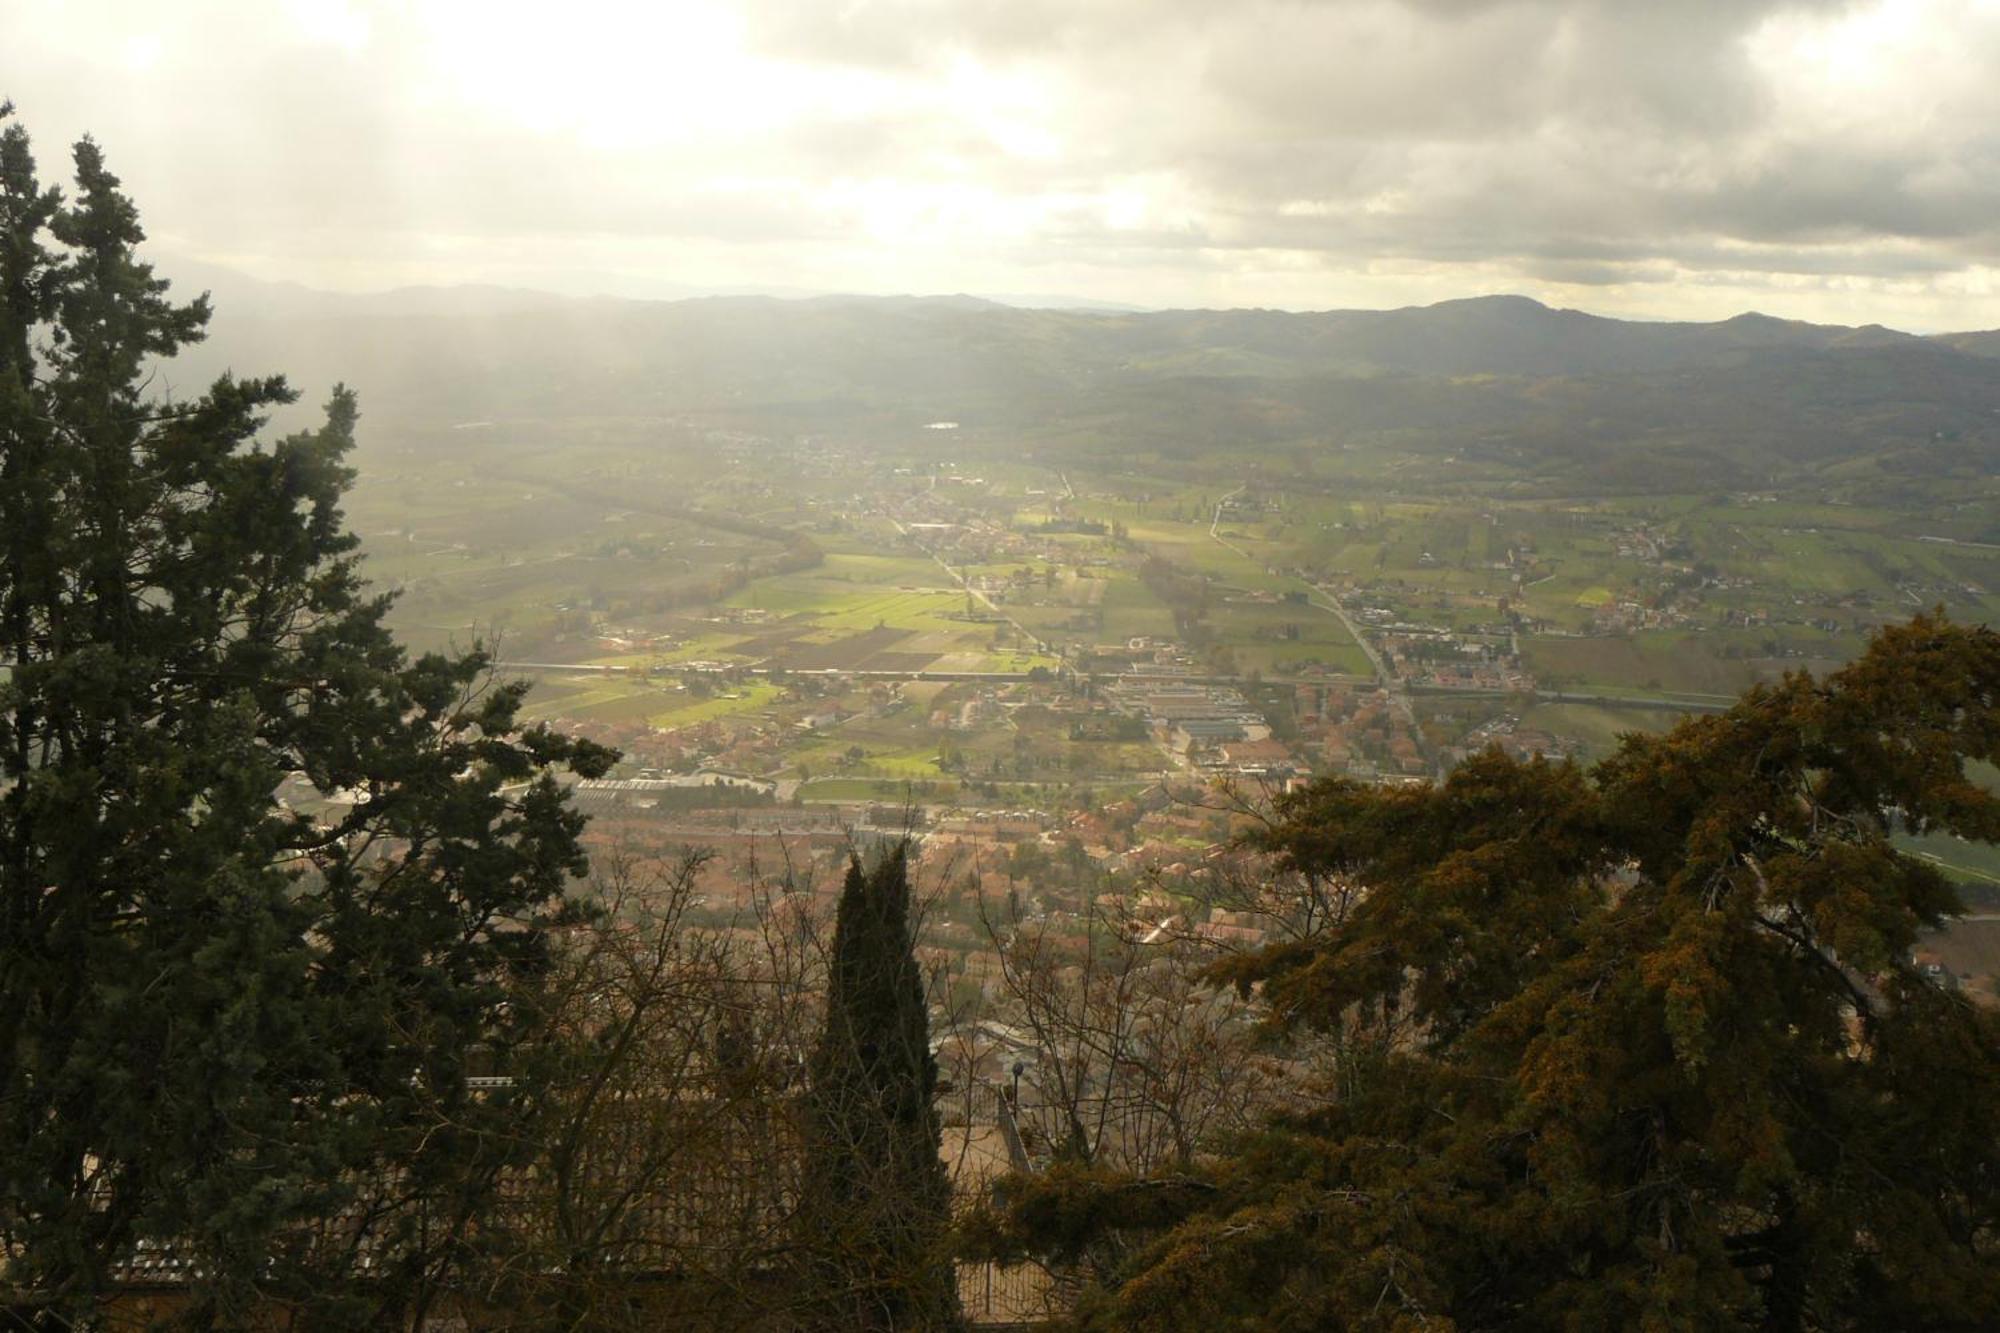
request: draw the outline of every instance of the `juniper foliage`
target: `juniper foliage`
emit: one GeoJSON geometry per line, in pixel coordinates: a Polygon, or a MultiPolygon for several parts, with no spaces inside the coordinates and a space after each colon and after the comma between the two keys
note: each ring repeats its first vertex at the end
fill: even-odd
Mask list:
{"type": "Polygon", "coordinates": [[[1912,961],[1923,934],[1964,909],[1945,875],[1899,843],[1912,832],[2000,841],[2000,801],[1977,774],[2000,757],[2000,634],[1927,615],[1881,632],[1860,660],[1822,680],[1801,674],[1749,691],[1728,714],[1687,720],[1663,736],[1632,736],[1594,769],[1485,753],[1432,787],[1393,790],[1328,779],[1285,799],[1262,845],[1291,867],[1352,884],[1359,905],[1326,931],[1218,965],[1211,976],[1262,998],[1271,1037],[1321,1061],[1308,1095],[1230,1150],[1170,1179],[1138,1180],[1067,1166],[1013,1185],[1008,1205],[975,1229],[979,1249],[1005,1257],[1124,1258],[1079,1307],[1076,1323],[1091,1330],[1578,1329],[1958,1330],[1991,1327],[2000,1288],[2000,1021],[1912,961]]]}

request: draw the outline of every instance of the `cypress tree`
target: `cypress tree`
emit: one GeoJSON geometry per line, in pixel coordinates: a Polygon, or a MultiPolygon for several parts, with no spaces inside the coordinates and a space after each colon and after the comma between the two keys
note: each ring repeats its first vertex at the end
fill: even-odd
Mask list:
{"type": "Polygon", "coordinates": [[[31,1328],[89,1322],[136,1255],[170,1256],[191,1289],[190,1321],[240,1325],[255,1302],[293,1301],[319,1325],[382,1326],[420,1314],[503,1161],[504,1099],[475,1092],[467,1077],[527,1035],[510,994],[543,964],[543,931],[582,865],[579,831],[548,766],[600,771],[609,753],[516,726],[521,688],[489,686],[483,655],[407,657],[381,622],[389,600],[366,590],[339,507],[358,415],[354,394],[336,388],[319,429],[260,444],[264,414],[296,397],[281,379],[223,379],[188,403],[150,397],[148,364],[201,337],[207,300],[177,305],[137,255],[139,218],[90,140],[75,147],[75,200],[39,184],[27,134],[10,123],[0,133],[0,1171],[0,1307],[31,1328]],[[288,773],[354,801],[313,819],[277,799],[288,773]]]}
{"type": "Polygon", "coordinates": [[[805,1132],[806,1160],[801,1216],[809,1326],[831,1330],[947,1329],[962,1325],[949,1249],[950,1184],[940,1156],[941,1126],[934,1104],[939,1072],[930,1045],[923,981],[913,953],[906,842],[889,851],[869,872],[851,858],[838,908],[824,1029],[811,1058],[805,1132]]]}

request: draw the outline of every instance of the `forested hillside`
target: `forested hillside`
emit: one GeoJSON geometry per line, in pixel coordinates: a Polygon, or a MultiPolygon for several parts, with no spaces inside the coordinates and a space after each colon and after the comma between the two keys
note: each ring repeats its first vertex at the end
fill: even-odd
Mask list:
{"type": "Polygon", "coordinates": [[[245,315],[224,314],[210,343],[185,355],[170,376],[193,384],[222,369],[278,362],[308,384],[340,374],[371,386],[371,410],[392,424],[431,425],[465,420],[675,416],[760,432],[898,439],[934,419],[960,422],[968,441],[1028,445],[1083,462],[1134,449],[1214,460],[1236,450],[1391,450],[1461,482],[1518,482],[1568,492],[1687,489],[1691,484],[1786,485],[1841,467],[1901,477],[1989,470],[2000,455],[2000,367],[1993,334],[1924,339],[1878,327],[1822,326],[1749,315],[1714,324],[1637,323],[1548,308],[1523,297],[1487,297],[1395,311],[1170,311],[1131,313],[1019,309],[970,298],[713,298],[673,302],[571,300],[491,289],[413,291],[359,299],[262,288],[245,315]]]}

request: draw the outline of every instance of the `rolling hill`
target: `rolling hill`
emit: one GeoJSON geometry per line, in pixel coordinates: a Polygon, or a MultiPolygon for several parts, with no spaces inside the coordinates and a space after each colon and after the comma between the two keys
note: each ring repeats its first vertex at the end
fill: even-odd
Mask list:
{"type": "Polygon", "coordinates": [[[1381,312],[1027,310],[969,297],[712,297],[666,302],[571,299],[499,289],[426,289],[355,298],[260,285],[249,300],[220,301],[211,339],[167,370],[183,391],[226,369],[249,374],[280,366],[313,397],[337,379],[357,386],[378,427],[433,426],[460,420],[675,417],[751,431],[898,438],[933,418],[964,422],[962,441],[1098,453],[1132,449],[1198,463],[1239,447],[1392,451],[1472,486],[1506,480],[1581,490],[1778,485],[1835,471],[1850,477],[1989,475],[2000,468],[2000,332],[1920,337],[1883,328],[1816,325],[1749,314],[1712,324],[1621,321],[1501,295],[1381,312]]]}

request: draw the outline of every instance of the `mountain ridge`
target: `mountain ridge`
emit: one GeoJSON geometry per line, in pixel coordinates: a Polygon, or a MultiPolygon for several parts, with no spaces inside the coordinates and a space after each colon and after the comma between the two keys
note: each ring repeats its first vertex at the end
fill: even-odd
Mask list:
{"type": "Polygon", "coordinates": [[[1469,484],[1473,469],[1584,486],[1761,486],[1842,465],[1901,475],[1978,475],[2000,469],[2000,333],[1923,337],[1871,325],[1819,325],[1750,313],[1711,323],[1622,321],[1503,294],[1376,312],[1022,310],[971,296],[711,297],[671,301],[528,297],[483,289],[318,305],[306,316],[219,304],[209,340],[172,364],[169,380],[186,389],[225,371],[253,374],[284,365],[311,400],[336,381],[356,386],[376,423],[424,428],[463,420],[682,419],[765,436],[832,435],[891,443],[937,419],[963,423],[953,446],[994,444],[1077,452],[1135,450],[1225,466],[1233,448],[1299,451],[1362,447],[1432,458],[1469,484]]]}
{"type": "Polygon", "coordinates": [[[160,267],[182,290],[209,289],[223,312],[251,313],[264,318],[298,318],[315,306],[352,314],[418,315],[499,313],[506,310],[558,307],[660,307],[689,303],[766,302],[1026,311],[1108,317],[1214,318],[1236,316],[1392,326],[1414,322],[1460,322],[1496,329],[1510,321],[1601,332],[1609,327],[1662,341],[1698,331],[1769,342],[1931,341],[1985,355],[2000,355],[2000,328],[1919,335],[1873,323],[1855,325],[1823,324],[1748,311],[1714,322],[1625,318],[1548,304],[1520,293],[1485,293],[1397,307],[1333,307],[1309,311],[1260,307],[1149,307],[1057,294],[903,293],[707,290],[691,287],[673,296],[582,295],[504,284],[412,284],[365,292],[338,292],[294,282],[259,279],[224,266],[177,260],[160,267]]]}

